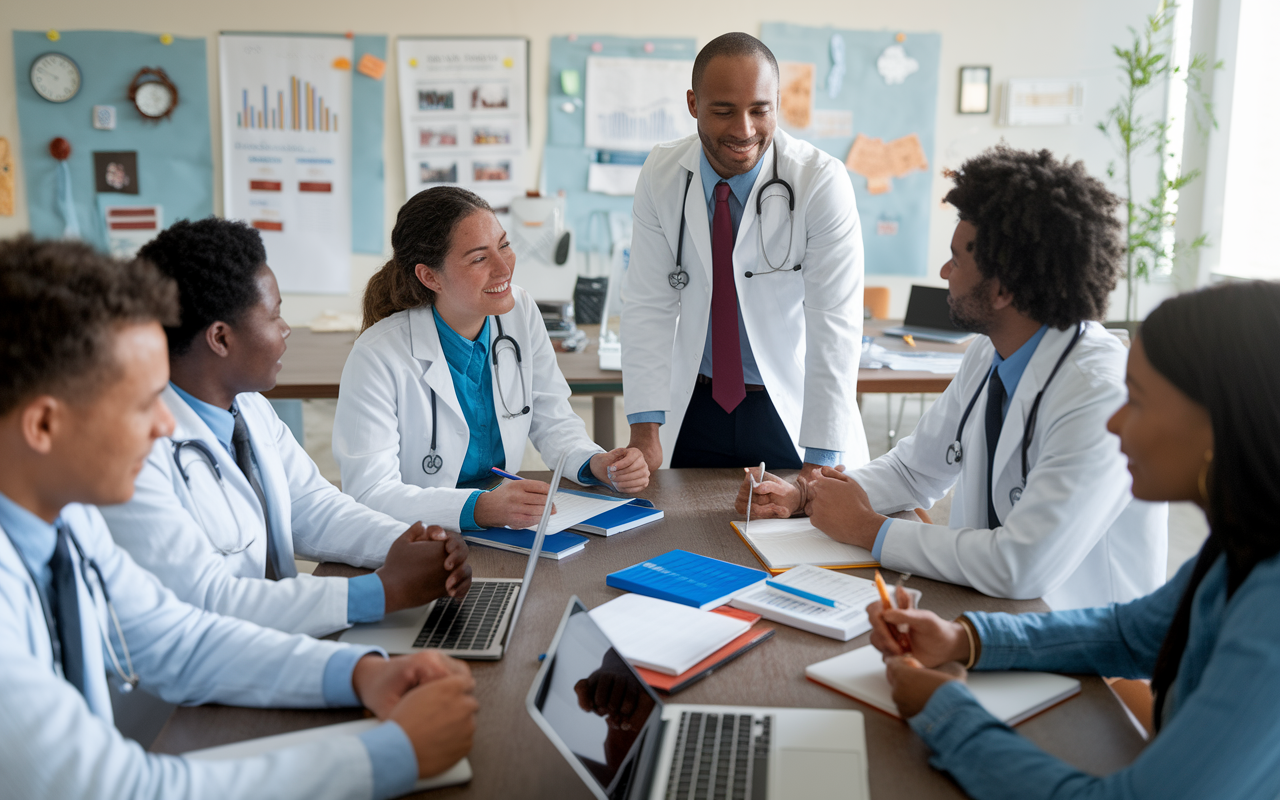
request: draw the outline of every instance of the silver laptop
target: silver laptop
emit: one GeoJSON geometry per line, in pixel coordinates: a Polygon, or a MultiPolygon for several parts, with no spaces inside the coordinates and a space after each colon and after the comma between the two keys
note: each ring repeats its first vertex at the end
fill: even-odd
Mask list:
{"type": "Polygon", "coordinates": [[[436,649],[458,658],[474,660],[497,660],[501,658],[509,642],[530,585],[544,539],[553,503],[563,471],[566,454],[562,455],[554,471],[546,504],[538,526],[522,579],[496,578],[474,579],[467,595],[462,599],[444,597],[424,606],[393,612],[377,623],[358,624],[347,630],[339,637],[342,642],[380,647],[392,654],[410,653],[422,649],[436,649]]]}
{"type": "Polygon", "coordinates": [[[944,342],[956,344],[961,343],[975,336],[973,332],[961,330],[953,324],[950,317],[949,289],[917,285],[913,285],[910,292],[907,309],[903,325],[884,329],[882,333],[886,335],[901,336],[909,334],[918,339],[944,342]]]}
{"type": "Polygon", "coordinates": [[[675,800],[728,799],[759,800],[785,798],[867,800],[869,791],[863,715],[858,711],[729,706],[665,704],[619,654],[576,596],[572,598],[525,702],[531,716],[598,800],[675,800]]]}

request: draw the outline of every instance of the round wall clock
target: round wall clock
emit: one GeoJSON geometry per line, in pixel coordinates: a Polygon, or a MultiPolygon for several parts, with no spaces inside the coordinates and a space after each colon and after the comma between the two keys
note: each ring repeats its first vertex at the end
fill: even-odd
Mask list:
{"type": "Polygon", "coordinates": [[[149,119],[158,120],[168,117],[178,105],[178,91],[176,86],[172,83],[162,68],[143,68],[136,74],[129,87],[129,98],[141,115],[149,119]]]}
{"type": "Polygon", "coordinates": [[[39,96],[50,102],[63,103],[72,99],[79,91],[81,84],[81,73],[75,62],[69,56],[59,53],[51,52],[39,56],[33,61],[29,75],[31,84],[39,96]]]}

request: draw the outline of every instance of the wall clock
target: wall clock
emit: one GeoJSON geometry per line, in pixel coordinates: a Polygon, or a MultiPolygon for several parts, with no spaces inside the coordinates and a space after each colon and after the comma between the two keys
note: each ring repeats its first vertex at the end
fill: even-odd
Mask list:
{"type": "Polygon", "coordinates": [[[178,103],[178,90],[162,68],[142,68],[129,85],[129,98],[136,108],[145,118],[158,121],[171,115],[178,103]]]}
{"type": "Polygon", "coordinates": [[[75,62],[68,56],[61,53],[51,52],[40,55],[33,61],[29,75],[31,83],[38,95],[49,102],[62,103],[69,101],[78,93],[81,85],[81,73],[75,62]]]}

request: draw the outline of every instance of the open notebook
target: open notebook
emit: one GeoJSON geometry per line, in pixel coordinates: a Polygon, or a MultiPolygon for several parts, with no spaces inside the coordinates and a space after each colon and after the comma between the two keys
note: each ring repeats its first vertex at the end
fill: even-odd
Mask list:
{"type": "MultiPolygon", "coordinates": [[[[978,701],[991,714],[1009,725],[1015,725],[1080,692],[1080,681],[1068,677],[1042,672],[1009,671],[1005,672],[969,672],[967,679],[968,687],[978,701]]],[[[881,653],[871,646],[865,646],[806,667],[805,674],[809,679],[875,707],[895,717],[899,716],[885,672],[881,653]]]]}
{"type": "Polygon", "coordinates": [[[753,520],[749,526],[744,522],[730,522],[734,529],[770,573],[777,575],[792,567],[805,564],[835,569],[879,566],[869,550],[835,541],[814,527],[808,517],[797,518],[753,520]]]}

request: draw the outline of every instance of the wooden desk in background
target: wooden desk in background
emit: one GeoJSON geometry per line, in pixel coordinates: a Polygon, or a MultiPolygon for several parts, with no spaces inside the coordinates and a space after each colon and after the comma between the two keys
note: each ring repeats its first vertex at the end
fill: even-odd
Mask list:
{"type": "MultiPolygon", "coordinates": [[[[316,333],[305,327],[293,328],[276,387],[264,395],[273,399],[312,399],[337,398],[342,369],[358,334],[354,332],[316,333]]],[[[597,347],[598,326],[581,326],[588,335],[588,346],[576,353],[557,352],[557,361],[573,394],[593,397],[593,439],[604,449],[616,447],[614,397],[622,394],[621,372],[599,370],[597,347]]],[[[922,372],[878,370],[859,370],[857,392],[862,393],[941,393],[949,384],[953,376],[922,372]]],[[[921,348],[951,352],[962,352],[967,345],[952,345],[921,342],[921,348]]],[[[896,323],[890,321],[868,322],[864,326],[864,334],[878,336],[882,328],[896,323]]],[[[901,349],[906,347],[899,338],[887,337],[880,342],[891,349],[901,349]]]]}
{"type": "MultiPolygon", "coordinates": [[[[481,706],[471,759],[475,777],[468,785],[427,793],[422,797],[529,798],[590,798],[590,794],[525,711],[525,698],[571,594],[592,608],[622,593],[605,585],[606,574],[678,547],[754,568],[760,565],[728,525],[741,472],[736,470],[660,470],[643,494],[666,512],[662,521],[607,538],[591,537],[585,550],[562,561],[540,560],[509,650],[499,662],[471,662],[481,706]]],[[[767,620],[777,631],[774,638],[672,698],[675,702],[856,709],[864,714],[869,754],[871,796],[878,800],[952,798],[964,796],[949,778],[927,766],[928,750],[903,722],[804,679],[804,666],[868,643],[869,633],[845,644],[767,620]]],[[[1108,774],[1131,763],[1145,743],[1118,700],[1099,677],[1083,677],[1081,694],[1017,727],[1019,732],[1051,753],[1092,774],[1108,774]]],[[[205,706],[178,708],[151,748],[154,752],[174,753],[358,718],[358,710],[326,711],[265,710],[205,706]]],[[[997,600],[963,588],[912,577],[910,585],[923,591],[922,605],[950,619],[965,610],[1028,612],[1046,610],[1043,602],[997,600]]],[[[520,577],[526,557],[485,547],[472,547],[470,559],[477,577],[520,577]]],[[[353,575],[365,571],[338,565],[322,565],[316,575],[353,575]]],[[[871,570],[852,570],[852,574],[870,578],[871,570]]]]}

